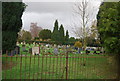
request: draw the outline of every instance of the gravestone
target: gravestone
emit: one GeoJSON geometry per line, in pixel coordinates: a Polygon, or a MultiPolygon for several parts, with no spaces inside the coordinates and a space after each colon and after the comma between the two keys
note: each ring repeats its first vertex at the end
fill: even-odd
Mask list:
{"type": "Polygon", "coordinates": [[[33,45],[35,45],[35,42],[33,42],[33,45]]]}
{"type": "Polygon", "coordinates": [[[61,48],[60,44],[59,46],[58,44],[58,48],[61,48]]]}
{"type": "Polygon", "coordinates": [[[14,56],[14,50],[13,50],[9,52],[8,51],[8,56],[14,56]]]}
{"type": "Polygon", "coordinates": [[[39,55],[40,53],[40,47],[32,47],[32,55],[39,55]]]}
{"type": "Polygon", "coordinates": [[[25,45],[26,45],[26,42],[22,43],[25,45]]]}
{"type": "Polygon", "coordinates": [[[8,51],[8,56],[13,56],[17,54],[20,54],[20,47],[18,46],[16,46],[15,49],[9,52],[8,51]]]}
{"type": "Polygon", "coordinates": [[[16,46],[14,52],[15,50],[15,54],[20,54],[20,47],[18,46],[16,46]]]}
{"type": "Polygon", "coordinates": [[[56,55],[58,55],[58,49],[56,45],[54,48],[53,54],[54,53],[56,55]]]}
{"type": "Polygon", "coordinates": [[[19,42],[17,42],[16,45],[19,46],[19,42]]]}
{"type": "Polygon", "coordinates": [[[23,42],[20,43],[23,44],[23,42]]]}
{"type": "Polygon", "coordinates": [[[23,52],[27,52],[25,45],[22,45],[22,50],[23,52]]]}

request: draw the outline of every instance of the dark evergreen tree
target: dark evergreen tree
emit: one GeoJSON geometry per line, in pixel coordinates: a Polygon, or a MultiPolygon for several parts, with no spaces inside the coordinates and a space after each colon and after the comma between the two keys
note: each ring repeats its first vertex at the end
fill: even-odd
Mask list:
{"type": "Polygon", "coordinates": [[[55,41],[57,44],[59,40],[59,34],[58,25],[58,21],[56,20],[54,24],[54,29],[51,37],[53,41],[55,41]]]}
{"type": "Polygon", "coordinates": [[[61,40],[59,40],[61,44],[63,44],[65,39],[64,32],[64,28],[62,24],[61,25],[59,31],[59,35],[60,33],[59,38],[61,40]]]}
{"type": "Polygon", "coordinates": [[[75,42],[77,40],[73,37],[70,37],[69,40],[69,42],[75,42]]]}
{"type": "Polygon", "coordinates": [[[17,33],[19,32],[22,26],[22,22],[21,18],[24,10],[26,6],[24,3],[20,2],[3,2],[2,5],[2,49],[4,53],[6,50],[10,50],[14,49],[14,48],[16,45],[16,43],[18,35],[17,33]]]}
{"type": "MultiPolygon", "coordinates": [[[[98,14],[97,16],[98,22],[97,26],[98,24],[98,29],[100,34],[100,38],[102,42],[102,45],[105,49],[106,53],[109,53],[107,54],[115,56],[115,58],[118,62],[119,67],[117,68],[120,68],[120,2],[104,2],[100,7],[100,9],[98,14]]],[[[117,78],[119,81],[120,77],[120,69],[118,69],[118,76],[117,78]]]]}
{"type": "Polygon", "coordinates": [[[41,30],[39,33],[39,37],[43,39],[43,40],[47,39],[51,39],[51,30],[45,29],[41,30]]]}
{"type": "Polygon", "coordinates": [[[118,2],[108,3],[110,2],[105,2],[101,5],[100,10],[97,16],[98,21],[97,26],[98,24],[98,30],[100,34],[100,38],[102,43],[102,46],[105,48],[106,52],[111,54],[111,53],[115,54],[119,54],[120,52],[120,48],[118,48],[120,45],[120,39],[119,41],[120,37],[120,33],[119,22],[120,19],[119,18],[120,16],[118,12],[119,10],[116,9],[120,7],[120,4],[119,6],[118,2]]]}
{"type": "Polygon", "coordinates": [[[68,29],[66,32],[65,41],[68,42],[69,38],[69,34],[68,29]]]}

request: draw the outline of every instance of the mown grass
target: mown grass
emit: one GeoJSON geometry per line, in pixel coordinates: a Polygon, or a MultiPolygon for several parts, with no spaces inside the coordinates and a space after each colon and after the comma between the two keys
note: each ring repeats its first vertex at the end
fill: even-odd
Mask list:
{"type": "MultiPolygon", "coordinates": [[[[6,55],[3,55],[2,60],[3,65],[2,76],[3,79],[66,79],[66,55],[62,55],[60,54],[57,56],[53,55],[55,54],[49,55],[44,55],[45,53],[44,52],[46,51],[41,50],[41,52],[39,56],[38,55],[34,56],[27,52],[22,52],[22,49],[19,50],[21,50],[21,54],[25,56],[16,55],[12,57],[6,57],[6,55]]],[[[89,55],[83,54],[77,54],[69,53],[68,56],[68,79],[112,79],[116,78],[116,72],[117,74],[116,67],[111,65],[113,65],[108,62],[108,57],[105,57],[108,55],[99,54],[101,55],[95,54],[87,54],[89,55]]],[[[27,50],[33,46],[34,45],[26,45],[27,49],[26,47],[27,50]]],[[[53,51],[52,47],[49,51],[48,49],[47,51],[54,52],[53,51]]],[[[61,54],[62,52],[64,50],[61,50],[61,54]]],[[[22,47],[22,45],[19,46],[22,47]]]]}
{"type": "MultiPolygon", "coordinates": [[[[38,79],[65,79],[66,75],[66,57],[64,56],[37,56],[27,57],[23,56],[21,57],[3,57],[4,65],[6,61],[7,62],[12,63],[11,67],[5,66],[9,68],[4,69],[2,73],[4,78],[11,79],[9,78],[16,79],[34,79],[40,78],[38,79]],[[14,64],[16,65],[13,65],[14,64]]],[[[71,79],[106,79],[115,78],[116,75],[115,71],[111,71],[115,68],[111,69],[111,64],[108,63],[106,57],[98,57],[103,55],[79,55],[79,57],[78,59],[78,54],[75,54],[77,55],[69,56],[68,61],[68,78],[71,79]],[[85,58],[80,58],[81,57],[87,57],[85,58]],[[72,58],[73,57],[75,58],[72,58]]]]}

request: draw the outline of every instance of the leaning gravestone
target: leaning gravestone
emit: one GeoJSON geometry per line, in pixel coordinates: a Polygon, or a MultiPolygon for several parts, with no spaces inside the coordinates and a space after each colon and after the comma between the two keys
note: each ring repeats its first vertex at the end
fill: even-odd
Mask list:
{"type": "Polygon", "coordinates": [[[40,47],[32,47],[32,55],[39,55],[40,53],[40,47]]]}

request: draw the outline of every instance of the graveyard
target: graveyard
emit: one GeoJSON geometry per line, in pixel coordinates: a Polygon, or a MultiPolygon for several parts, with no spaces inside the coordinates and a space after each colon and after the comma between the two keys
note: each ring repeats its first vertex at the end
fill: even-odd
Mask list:
{"type": "MultiPolygon", "coordinates": [[[[36,43],[29,44],[25,44],[21,43],[23,44],[18,44],[14,50],[10,51],[7,55],[10,56],[21,56],[19,55],[26,56],[32,56],[36,55],[43,56],[55,56],[55,54],[54,49],[57,48],[57,50],[58,50],[56,55],[59,56],[66,56],[67,50],[69,52],[68,56],[74,56],[72,55],[78,56],[79,55],[83,55],[87,54],[87,50],[83,50],[83,49],[80,50],[75,48],[75,46],[71,45],[72,46],[68,45],[62,45],[50,44],[52,45],[48,44],[41,44],[43,43],[39,44],[41,43],[37,44],[39,43],[34,44],[36,43]]],[[[95,55],[102,56],[100,55],[104,56],[107,54],[103,54],[105,53],[99,50],[90,50],[88,54],[94,56],[95,55]]],[[[5,54],[2,56],[6,55],[7,54],[5,54]]]]}
{"type": "Polygon", "coordinates": [[[114,79],[116,76],[116,67],[110,67],[114,65],[114,64],[109,62],[108,57],[108,55],[104,54],[87,54],[83,52],[84,53],[77,53],[77,50],[65,48],[60,48],[57,54],[58,55],[54,54],[54,48],[53,46],[49,46],[37,44],[19,44],[18,46],[20,47],[19,52],[20,52],[19,54],[15,54],[9,55],[4,54],[3,57],[2,62],[3,60],[3,64],[6,63],[6,65],[3,65],[3,70],[2,75],[4,79],[11,79],[9,78],[16,79],[54,79],[65,79],[66,75],[66,50],[72,51],[73,52],[68,52],[68,57],[67,55],[68,61],[67,67],[68,69],[68,78],[71,79],[112,79],[110,78],[114,79]],[[35,50],[36,48],[38,50],[35,50]],[[33,52],[34,50],[34,54],[33,52]],[[35,46],[35,49],[34,48],[35,46]]]}
{"type": "Polygon", "coordinates": [[[30,2],[26,0],[15,1],[14,3],[8,0],[3,1],[1,3],[1,22],[2,20],[1,27],[1,40],[0,51],[2,64],[1,67],[2,74],[2,79],[9,80],[13,79],[16,81],[16,79],[24,80],[24,79],[28,80],[30,79],[34,80],[36,79],[40,80],[45,79],[64,79],[69,81],[69,79],[78,79],[90,81],[95,79],[95,81],[102,80],[106,81],[107,80],[119,81],[120,77],[120,27],[119,21],[120,17],[120,1],[112,1],[102,0],[89,0],[71,1],[51,1],[46,1],[48,0],[42,1],[30,0],[30,2]]]}

